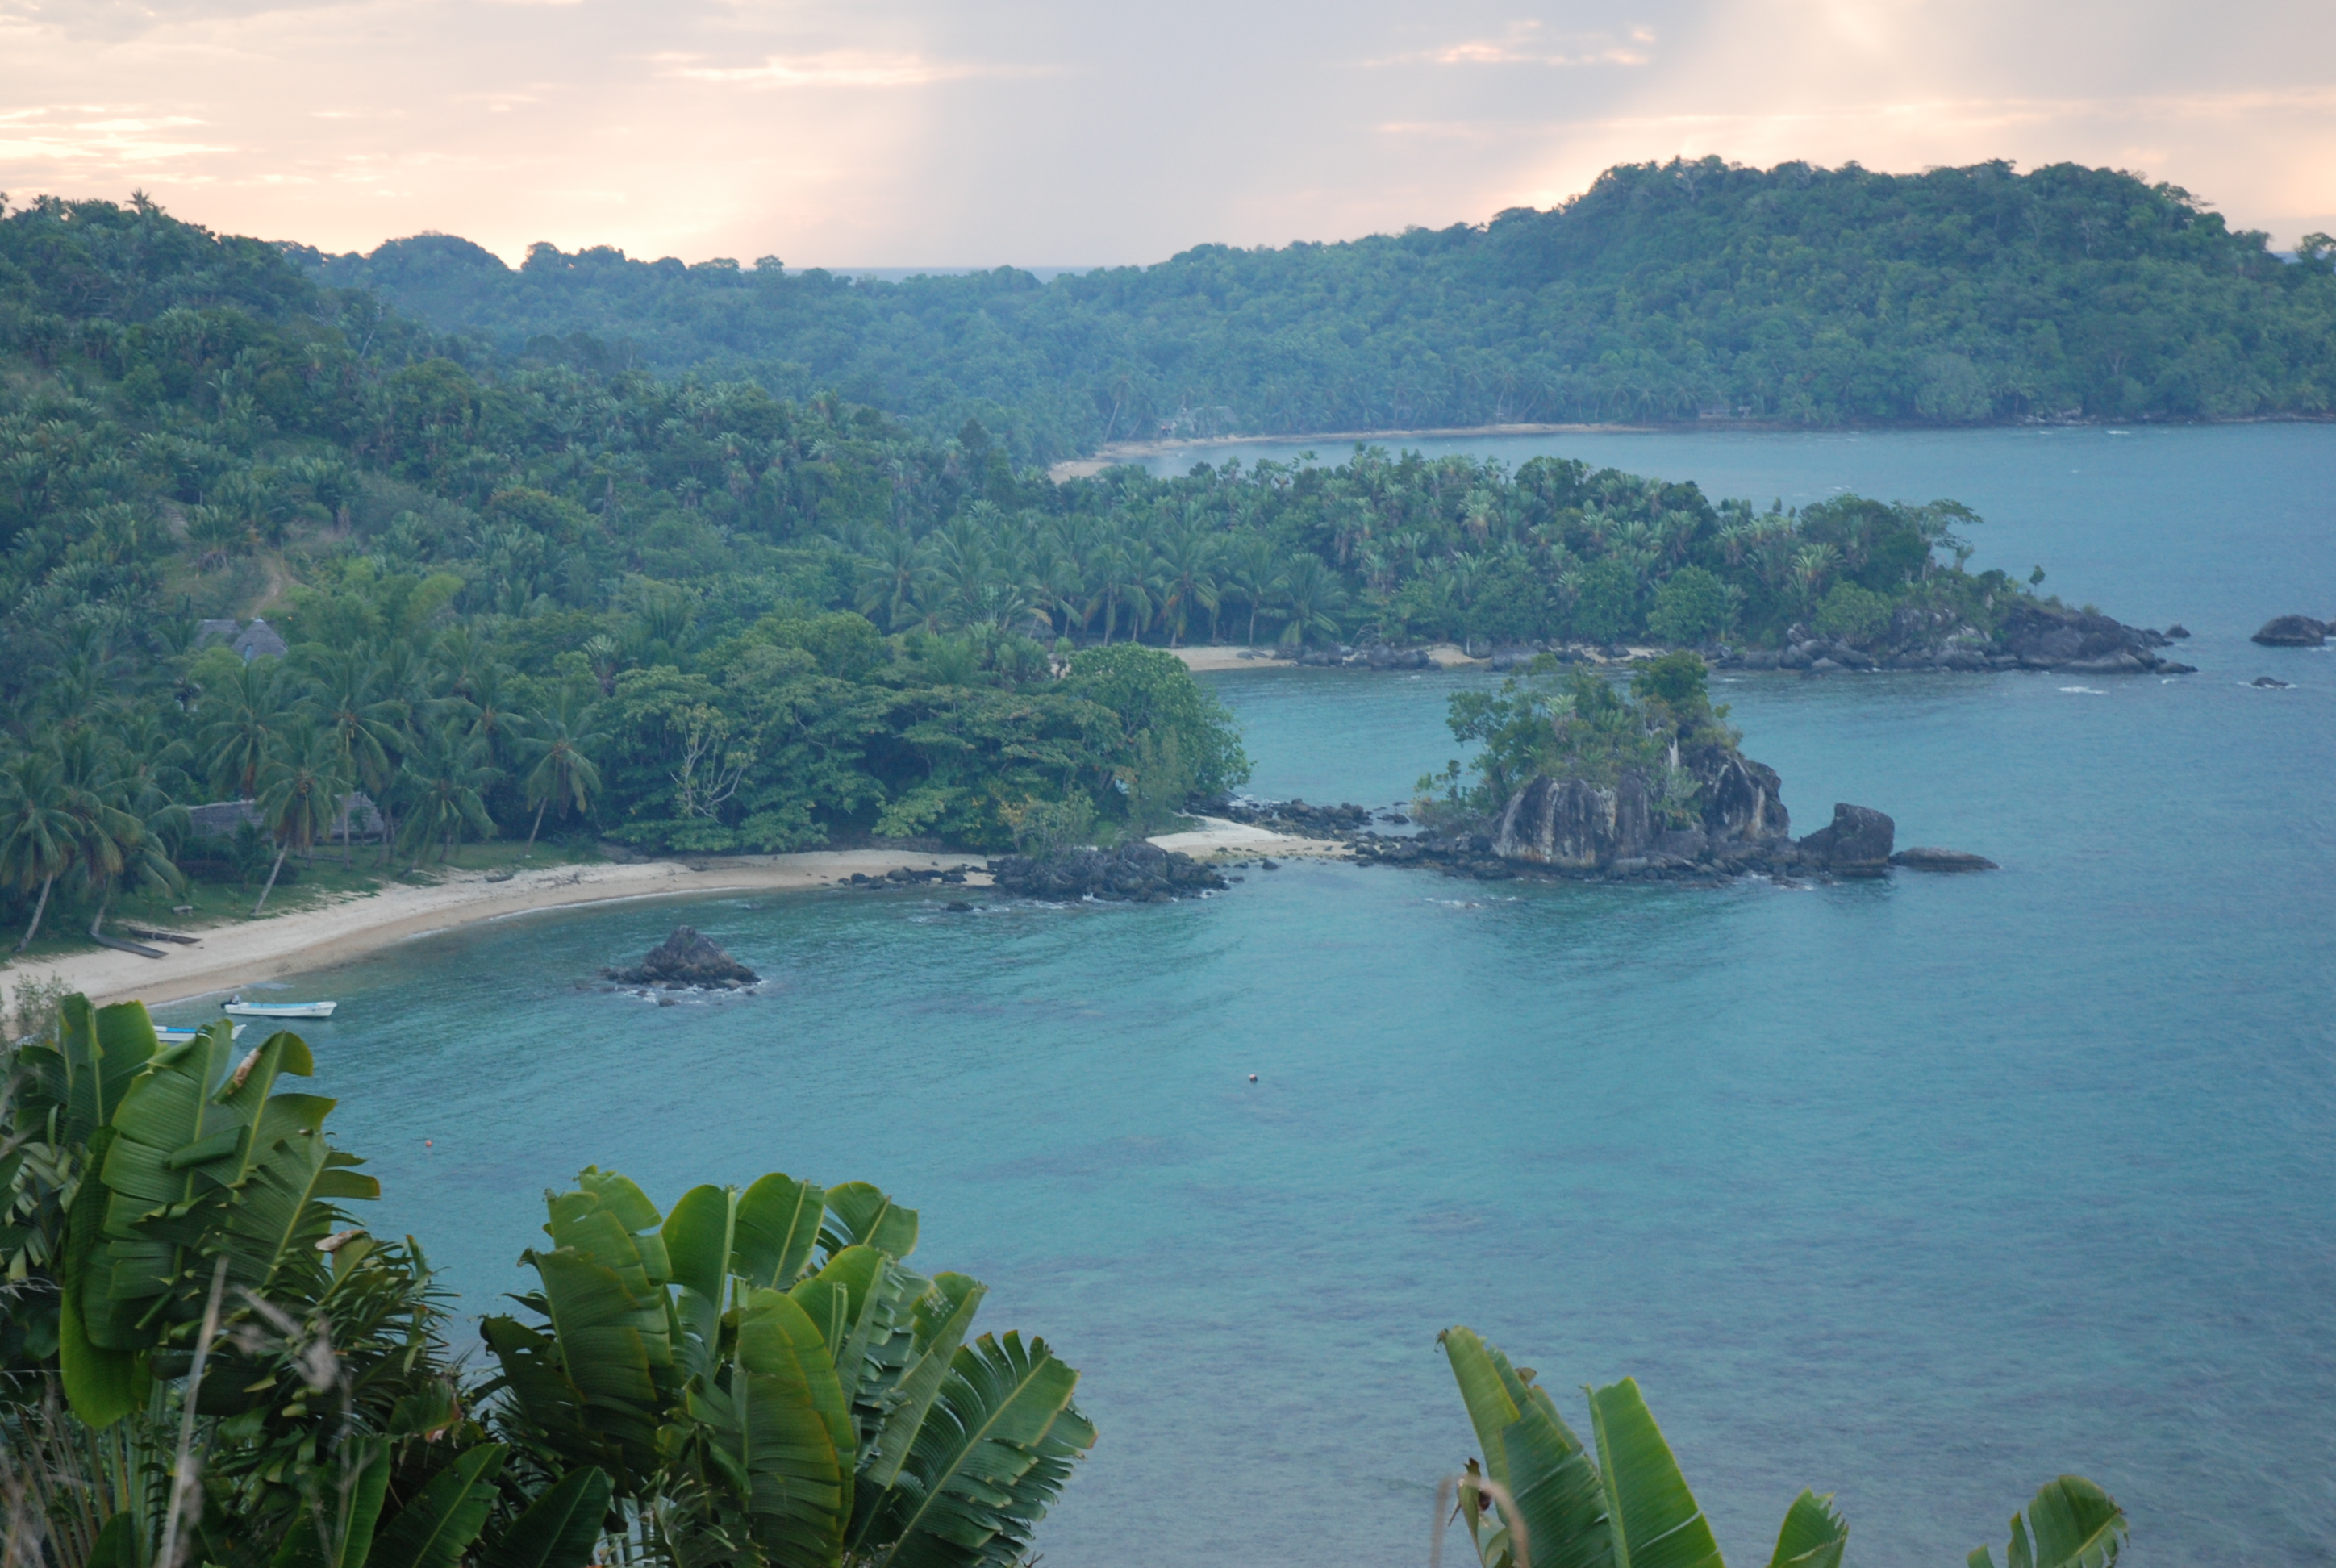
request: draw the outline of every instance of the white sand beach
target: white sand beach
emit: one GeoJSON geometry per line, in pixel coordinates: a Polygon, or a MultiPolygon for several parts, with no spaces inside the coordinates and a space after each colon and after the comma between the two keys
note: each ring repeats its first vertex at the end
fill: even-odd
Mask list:
{"type": "Polygon", "coordinates": [[[857,872],[873,876],[892,869],[971,868],[970,884],[988,885],[982,857],[869,849],[781,855],[547,867],[491,881],[498,873],[457,872],[430,885],[394,887],[282,916],[190,929],[195,946],[165,945],[161,959],[104,950],[18,963],[0,972],[0,984],[13,989],[27,980],[53,977],[100,1004],[136,998],[160,1005],[328,967],[401,941],[458,926],[564,907],[635,899],[695,897],[734,891],[798,891],[830,885],[857,872]]]}

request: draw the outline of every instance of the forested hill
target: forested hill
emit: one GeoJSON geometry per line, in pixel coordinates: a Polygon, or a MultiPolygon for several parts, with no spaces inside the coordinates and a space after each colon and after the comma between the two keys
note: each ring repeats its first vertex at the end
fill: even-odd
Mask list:
{"type": "Polygon", "coordinates": [[[320,281],[372,289],[444,329],[482,336],[498,351],[604,367],[704,368],[795,396],[827,387],[941,433],[975,415],[1022,458],[1047,457],[1163,432],[1291,433],[1529,421],[1668,421],[1719,416],[1794,424],[1972,423],[2034,417],[2221,419],[2336,411],[2336,245],[2316,235],[2288,262],[2177,189],[2068,164],[2020,174],[2000,162],[1903,176],[1789,163],[1766,171],[1707,161],[1616,167],[1563,208],[1504,211],[1488,224],[1256,251],[1203,245],[1162,263],[1038,281],[1017,270],[878,283],[760,263],[639,261],[605,247],[568,254],[540,244],[516,271],[470,241],[435,234],[392,242],[365,257],[290,251],[320,281]]]}

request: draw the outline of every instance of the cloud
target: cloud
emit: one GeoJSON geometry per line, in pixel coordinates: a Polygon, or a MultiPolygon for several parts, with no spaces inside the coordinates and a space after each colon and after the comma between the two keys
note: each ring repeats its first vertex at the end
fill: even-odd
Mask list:
{"type": "Polygon", "coordinates": [[[2176,0],[1636,0],[1627,11],[1576,0],[1189,0],[1173,11],[1098,6],[1082,0],[592,0],[563,5],[462,0],[0,0],[0,47],[14,91],[0,112],[0,190],[123,198],[134,185],[211,227],[357,249],[429,228],[463,234],[515,260],[534,239],[696,258],[778,253],[795,265],[1095,263],[1155,259],[1203,240],[1251,246],[1482,219],[1508,206],[1561,201],[1612,163],[1708,153],[1761,165],[1795,158],[1905,170],[1991,158],[2116,164],[2182,184],[2281,239],[2336,226],[2336,8],[2278,0],[2224,0],[2210,26],[2176,0]]]}
{"type": "Polygon", "coordinates": [[[966,62],[938,61],[913,54],[891,54],[836,49],[820,54],[767,56],[760,64],[731,67],[701,65],[668,57],[665,75],[682,80],[766,86],[871,87],[911,87],[981,76],[1031,73],[966,62]]]}

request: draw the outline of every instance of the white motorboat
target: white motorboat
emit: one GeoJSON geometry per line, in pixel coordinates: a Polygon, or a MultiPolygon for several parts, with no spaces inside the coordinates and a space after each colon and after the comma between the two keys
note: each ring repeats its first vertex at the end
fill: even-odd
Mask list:
{"type": "MultiPolygon", "coordinates": [[[[197,1029],[161,1027],[157,1026],[155,1032],[159,1042],[167,1045],[186,1043],[195,1039],[200,1031],[197,1029]]],[[[231,1039],[239,1037],[248,1026],[241,1024],[234,1024],[231,1030],[231,1039]]]]}
{"type": "Polygon", "coordinates": [[[224,1005],[223,1011],[231,1016],[276,1019],[331,1018],[337,1004],[332,1000],[304,1002],[277,1003],[247,1002],[238,998],[232,998],[224,1005]]]}

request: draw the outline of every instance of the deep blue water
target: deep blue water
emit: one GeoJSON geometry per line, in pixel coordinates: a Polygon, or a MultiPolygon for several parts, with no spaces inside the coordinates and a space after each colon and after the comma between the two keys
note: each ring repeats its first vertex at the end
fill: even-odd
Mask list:
{"type": "MultiPolygon", "coordinates": [[[[1076,1363],[1103,1439],[1038,1542],[1052,1564],[1416,1563],[1426,1551],[1433,1485],[1475,1450],[1434,1335],[1453,1321],[1481,1329],[1558,1389],[1637,1375],[1733,1558],[1760,1562],[1797,1487],[1837,1493],[1861,1564],[1956,1562],[2055,1473],[2090,1474],[2128,1505],[2136,1563],[2325,1563],[2336,1492],[2336,653],[2254,649],[2244,635],[2274,612],[2336,613],[2336,427],[1839,437],[1624,437],[1504,443],[1701,480],[1717,494],[1960,496],[1986,513],[1981,563],[2047,567],[2050,588],[2138,622],[2186,621],[2197,677],[2114,682],[2046,676],[1744,677],[1721,690],[1805,831],[1845,799],[1892,812],[1902,840],[1983,851],[2000,873],[1795,891],[1484,886],[1397,870],[1289,865],[1204,902],[947,916],[924,897],[829,894],[620,906],[446,933],[316,979],[344,1015],[310,1031],[340,1135],[388,1187],[375,1229],[419,1232],[475,1312],[525,1279],[511,1266],[540,1222],[540,1193],[589,1161],[628,1171],[658,1197],[767,1171],[877,1182],[924,1212],[920,1263],[977,1272],[994,1287],[984,1324],[1042,1330],[1076,1363]],[[575,983],[690,918],[777,981],[767,996],[662,1009],[575,983]]],[[[1263,670],[1212,678],[1245,725],[1260,793],[1386,803],[1452,753],[1442,697],[1468,677],[1263,670]]]]}

